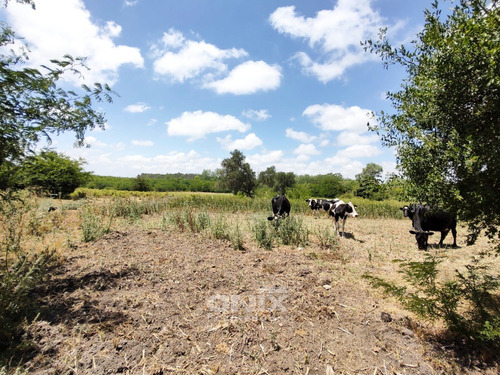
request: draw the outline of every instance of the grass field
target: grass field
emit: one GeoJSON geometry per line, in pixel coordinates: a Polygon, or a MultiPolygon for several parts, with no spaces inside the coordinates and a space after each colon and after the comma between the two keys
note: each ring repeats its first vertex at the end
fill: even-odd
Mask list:
{"type": "MultiPolygon", "coordinates": [[[[26,322],[24,327],[31,344],[20,353],[11,354],[12,363],[29,372],[82,373],[104,374],[112,372],[157,374],[176,373],[278,374],[283,373],[318,374],[377,374],[497,373],[499,364],[485,353],[466,353],[454,344],[447,343],[444,327],[438,322],[422,321],[406,311],[393,299],[370,287],[362,276],[367,273],[398,282],[404,282],[395,259],[423,261],[425,253],[417,250],[414,237],[409,234],[411,222],[401,217],[400,202],[371,202],[351,198],[358,207],[359,218],[347,220],[345,238],[337,238],[331,221],[324,212],[318,219],[304,201],[292,201],[292,215],[277,225],[266,220],[271,211],[270,199],[251,199],[229,195],[174,193],[121,195],[122,193],[85,190],[80,193],[85,199],[66,201],[28,197],[24,211],[2,219],[3,228],[14,227],[23,249],[37,250],[56,249],[58,262],[35,292],[41,311],[35,320],[26,322]],[[390,315],[390,321],[381,318],[382,313],[390,315]],[[56,211],[48,212],[50,206],[58,207],[56,211]]],[[[429,253],[443,257],[438,278],[449,279],[490,245],[484,237],[472,246],[465,246],[466,230],[460,227],[457,249],[436,247],[439,238],[432,238],[429,253]]],[[[490,267],[500,269],[500,259],[488,259],[490,267]]],[[[444,244],[452,244],[451,234],[444,244]]]]}

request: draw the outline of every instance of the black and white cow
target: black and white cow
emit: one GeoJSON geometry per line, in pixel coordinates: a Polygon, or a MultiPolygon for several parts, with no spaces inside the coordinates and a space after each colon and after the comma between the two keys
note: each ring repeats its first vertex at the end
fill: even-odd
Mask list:
{"type": "Polygon", "coordinates": [[[271,203],[274,216],[272,216],[268,217],[268,220],[278,220],[279,218],[283,218],[289,215],[291,207],[289,200],[283,195],[279,195],[272,198],[271,203]]]}
{"type": "Polygon", "coordinates": [[[419,250],[427,250],[428,246],[428,237],[434,234],[433,230],[441,232],[441,238],[438,246],[442,246],[443,242],[450,230],[452,231],[453,239],[453,247],[457,247],[456,240],[457,230],[456,232],[457,221],[455,216],[445,211],[433,210],[428,206],[419,204],[417,205],[410,205],[410,211],[414,230],[410,230],[410,233],[415,235],[419,250]]]}
{"type": "Polygon", "coordinates": [[[319,218],[320,211],[323,210],[326,212],[329,212],[330,208],[337,202],[340,200],[335,198],[331,200],[327,199],[315,199],[311,198],[306,200],[306,201],[311,209],[312,210],[317,212],[319,218]]]}
{"type": "Polygon", "coordinates": [[[330,208],[329,215],[334,217],[335,221],[335,229],[338,236],[339,234],[339,220],[342,220],[342,237],[345,237],[345,223],[348,216],[355,217],[359,216],[355,208],[358,207],[351,202],[346,203],[341,200],[339,200],[330,208]]]}

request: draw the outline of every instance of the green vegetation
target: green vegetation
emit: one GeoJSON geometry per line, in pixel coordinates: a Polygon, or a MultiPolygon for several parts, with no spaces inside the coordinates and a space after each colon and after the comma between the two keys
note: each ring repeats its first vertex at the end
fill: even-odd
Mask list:
{"type": "MultiPolygon", "coordinates": [[[[372,128],[381,136],[385,145],[396,148],[401,171],[404,175],[408,194],[419,201],[457,213],[459,219],[469,223],[469,244],[474,243],[483,229],[492,241],[496,241],[497,254],[500,253],[500,192],[498,184],[500,180],[500,58],[500,10],[498,1],[481,0],[461,1],[443,21],[438,0],[425,12],[426,21],[423,29],[412,43],[412,48],[390,46],[385,30],[381,30],[380,41],[365,41],[365,48],[380,55],[386,65],[397,64],[406,69],[407,75],[398,93],[387,93],[396,113],[381,112],[378,117],[380,123],[372,128]]],[[[411,289],[376,277],[371,277],[372,283],[399,299],[405,307],[427,319],[441,319],[461,342],[466,341],[472,344],[500,346],[500,311],[493,295],[500,287],[498,271],[481,266],[478,259],[473,259],[464,272],[456,271],[455,277],[441,283],[436,282],[440,260],[429,256],[424,262],[402,262],[402,272],[411,289]]],[[[493,256],[492,249],[482,256],[493,256]]]]}

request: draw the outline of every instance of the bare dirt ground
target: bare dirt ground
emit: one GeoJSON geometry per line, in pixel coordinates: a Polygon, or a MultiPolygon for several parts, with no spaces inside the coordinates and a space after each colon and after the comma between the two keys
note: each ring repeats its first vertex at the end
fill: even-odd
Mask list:
{"type": "MultiPolygon", "coordinates": [[[[213,240],[202,234],[182,233],[137,226],[110,233],[94,243],[78,243],[64,255],[64,261],[52,272],[49,280],[38,292],[43,304],[41,314],[27,331],[36,349],[25,361],[31,372],[38,374],[272,374],[496,374],[499,367],[483,367],[479,357],[474,363],[464,364],[451,347],[435,339],[441,328],[437,325],[419,323],[391,299],[370,287],[360,276],[365,272],[381,275],[397,275],[392,259],[399,257],[422,257],[408,231],[411,222],[402,220],[386,220],[348,219],[347,238],[341,239],[338,250],[323,249],[313,242],[305,248],[279,247],[264,251],[248,240],[243,251],[236,251],[228,243],[213,240]]],[[[448,262],[460,262],[476,249],[465,245],[465,233],[459,237],[459,249],[430,249],[434,253],[444,252],[451,257],[448,262]]],[[[308,218],[311,226],[332,224],[326,219],[308,218]]]]}

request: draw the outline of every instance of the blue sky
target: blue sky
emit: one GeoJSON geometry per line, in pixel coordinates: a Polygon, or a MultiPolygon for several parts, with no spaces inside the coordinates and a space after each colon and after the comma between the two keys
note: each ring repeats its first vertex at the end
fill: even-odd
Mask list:
{"type": "Polygon", "coordinates": [[[7,8],[0,10],[0,19],[9,23],[30,48],[30,63],[37,67],[65,54],[86,57],[89,70],[84,72],[84,78],[68,77],[64,84],[66,88],[96,81],[109,83],[119,95],[111,105],[100,103],[97,108],[106,113],[107,129],[88,132],[85,139],[90,148],[73,148],[73,134],[54,137],[51,147],[74,158],[83,157],[87,162],[85,168],[99,175],[126,176],[132,177],[142,173],[201,173],[204,169],[215,170],[234,148],[240,149],[256,173],[274,165],[278,171],[310,174],[341,173],[344,177],[353,178],[368,163],[373,162],[383,166],[385,173],[395,169],[394,151],[383,147],[375,133],[369,132],[366,126],[371,111],[392,110],[385,96],[386,91],[398,91],[405,73],[398,67],[384,68],[379,58],[362,50],[359,41],[376,37],[380,27],[387,27],[392,44],[409,43],[424,24],[424,10],[432,1],[372,0],[310,0],[306,1],[234,0],[35,0],[37,10],[10,1],[7,8]]]}

